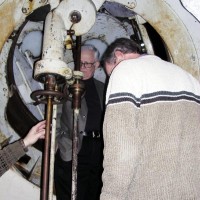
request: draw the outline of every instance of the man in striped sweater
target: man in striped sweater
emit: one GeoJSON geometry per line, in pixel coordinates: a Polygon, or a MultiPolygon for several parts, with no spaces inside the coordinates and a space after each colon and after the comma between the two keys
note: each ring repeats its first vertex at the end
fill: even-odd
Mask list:
{"type": "Polygon", "coordinates": [[[101,196],[101,200],[195,200],[200,199],[200,83],[188,73],[181,68],[171,63],[164,61],[158,57],[153,55],[140,55],[138,46],[134,41],[124,38],[120,38],[113,42],[105,52],[103,60],[106,71],[110,77],[106,97],[106,110],[103,129],[104,139],[104,160],[103,187],[101,196]]]}

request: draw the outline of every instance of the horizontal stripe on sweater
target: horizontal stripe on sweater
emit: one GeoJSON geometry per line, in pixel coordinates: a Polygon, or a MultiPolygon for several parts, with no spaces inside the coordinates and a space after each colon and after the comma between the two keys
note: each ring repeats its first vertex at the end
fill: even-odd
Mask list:
{"type": "Polygon", "coordinates": [[[138,98],[132,94],[127,92],[122,93],[118,93],[112,94],[109,96],[109,100],[107,105],[115,104],[124,102],[128,102],[132,103],[137,107],[141,107],[139,106],[143,105],[156,102],[164,102],[162,101],[168,102],[184,100],[198,103],[199,105],[200,103],[200,96],[194,94],[190,92],[184,91],[175,92],[163,91],[158,91],[160,92],[155,92],[147,94],[143,94],[140,98],[138,98]]]}

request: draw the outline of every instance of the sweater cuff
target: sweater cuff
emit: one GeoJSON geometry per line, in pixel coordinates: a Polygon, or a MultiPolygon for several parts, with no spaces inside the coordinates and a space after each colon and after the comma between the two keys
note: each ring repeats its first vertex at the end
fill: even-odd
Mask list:
{"type": "Polygon", "coordinates": [[[28,150],[28,149],[25,145],[23,139],[20,139],[19,141],[21,145],[22,146],[24,151],[27,152],[28,150]]]}

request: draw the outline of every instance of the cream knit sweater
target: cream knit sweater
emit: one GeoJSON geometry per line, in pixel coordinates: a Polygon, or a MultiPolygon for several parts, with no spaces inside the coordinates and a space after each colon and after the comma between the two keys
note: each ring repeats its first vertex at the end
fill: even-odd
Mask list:
{"type": "Polygon", "coordinates": [[[166,62],[155,56],[147,55],[138,58],[121,62],[114,70],[110,78],[106,98],[107,105],[104,122],[104,159],[103,188],[100,200],[195,200],[200,199],[200,86],[198,81],[185,71],[173,64],[166,62]]]}

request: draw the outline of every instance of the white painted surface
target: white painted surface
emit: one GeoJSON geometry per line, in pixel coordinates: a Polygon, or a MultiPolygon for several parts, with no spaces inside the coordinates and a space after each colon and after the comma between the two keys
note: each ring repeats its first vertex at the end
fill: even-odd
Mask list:
{"type": "MultiPolygon", "coordinates": [[[[3,200],[39,200],[40,198],[40,188],[32,184],[21,176],[20,174],[11,169],[12,170],[7,171],[0,179],[0,199],[3,200]]],[[[55,196],[54,195],[53,199],[56,200],[55,196]]]]}
{"type": "Polygon", "coordinates": [[[200,21],[200,4],[199,0],[181,0],[182,3],[185,8],[191,13],[200,21]]]}

